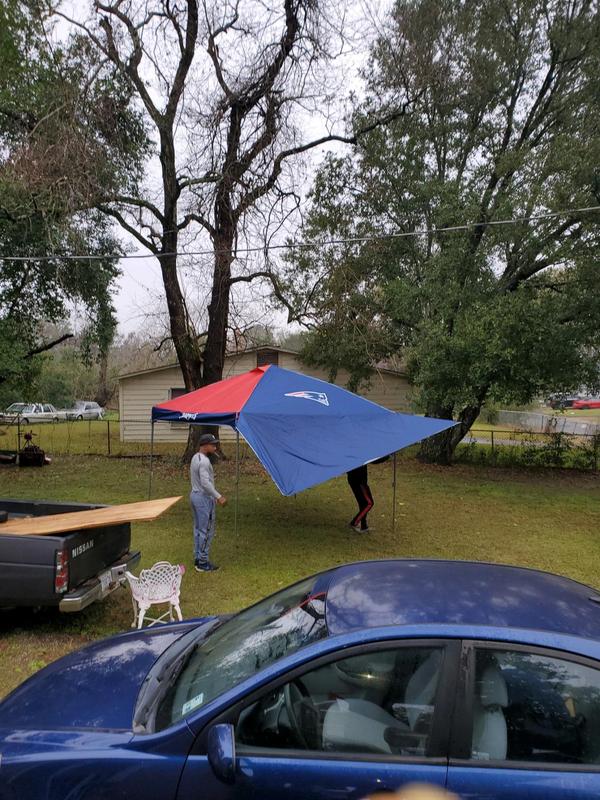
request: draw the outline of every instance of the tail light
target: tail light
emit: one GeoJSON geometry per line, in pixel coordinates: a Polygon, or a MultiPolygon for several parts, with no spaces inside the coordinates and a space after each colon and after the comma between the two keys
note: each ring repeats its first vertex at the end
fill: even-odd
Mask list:
{"type": "Polygon", "coordinates": [[[69,580],[69,555],[67,549],[55,551],[55,570],[54,587],[55,593],[62,593],[67,592],[69,580]]]}

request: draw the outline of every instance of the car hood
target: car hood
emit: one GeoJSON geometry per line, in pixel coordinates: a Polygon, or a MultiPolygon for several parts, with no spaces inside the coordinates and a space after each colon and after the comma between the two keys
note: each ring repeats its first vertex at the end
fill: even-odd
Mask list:
{"type": "Polygon", "coordinates": [[[205,620],[169,625],[123,634],[95,643],[62,658],[37,673],[12,692],[0,705],[0,728],[42,730],[46,729],[87,728],[110,730],[131,730],[133,711],[140,686],[151,667],[162,653],[180,637],[205,620]]]}

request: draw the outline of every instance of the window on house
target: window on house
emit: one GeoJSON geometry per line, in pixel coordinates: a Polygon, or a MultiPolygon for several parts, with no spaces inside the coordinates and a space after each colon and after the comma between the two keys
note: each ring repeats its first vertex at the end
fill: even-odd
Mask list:
{"type": "MultiPolygon", "coordinates": [[[[169,399],[172,400],[186,394],[187,390],[184,388],[169,388],[169,399]]],[[[188,422],[170,422],[170,427],[179,429],[183,427],[183,428],[187,428],[189,424],[188,422]]]]}
{"type": "Polygon", "coordinates": [[[257,367],[269,364],[278,365],[278,361],[279,353],[277,350],[269,349],[265,349],[257,350],[257,367]]]}

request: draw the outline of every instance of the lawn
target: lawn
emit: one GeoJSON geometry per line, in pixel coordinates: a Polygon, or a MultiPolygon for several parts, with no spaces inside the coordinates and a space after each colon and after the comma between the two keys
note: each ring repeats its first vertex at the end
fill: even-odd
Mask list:
{"type": "MultiPolygon", "coordinates": [[[[370,517],[372,532],[361,537],[346,526],[354,511],[354,501],[343,477],[291,498],[283,498],[248,452],[242,464],[238,514],[238,533],[234,529],[235,466],[232,460],[216,465],[217,486],[231,498],[228,507],[219,510],[217,533],[211,555],[222,568],[214,574],[197,574],[192,568],[192,541],[186,470],[176,460],[164,458],[157,463],[154,480],[155,496],[183,495],[183,499],[159,520],[132,526],[133,547],[142,550],[142,567],[164,558],[187,566],[182,585],[182,608],[185,617],[235,610],[302,576],[331,565],[353,560],[400,556],[486,560],[532,566],[565,574],[600,588],[600,476],[578,472],[488,469],[468,466],[441,468],[423,466],[409,456],[399,458],[396,529],[392,531],[392,463],[371,467],[371,486],[377,503],[370,517]]],[[[55,658],[94,639],[128,629],[132,618],[130,593],[125,589],[76,615],[61,615],[55,612],[7,611],[0,612],[0,696],[55,658]]],[[[0,466],[0,492],[2,496],[111,503],[135,501],[146,498],[148,482],[148,459],[64,455],[42,470],[0,466]]]]}

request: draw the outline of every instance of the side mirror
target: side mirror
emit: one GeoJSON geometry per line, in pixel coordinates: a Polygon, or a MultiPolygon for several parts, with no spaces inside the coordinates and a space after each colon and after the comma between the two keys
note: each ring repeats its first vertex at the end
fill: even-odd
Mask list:
{"type": "Polygon", "coordinates": [[[233,725],[229,724],[217,724],[210,729],[208,735],[207,754],[209,762],[214,773],[218,779],[227,784],[232,784],[235,780],[235,742],[233,725]]]}

